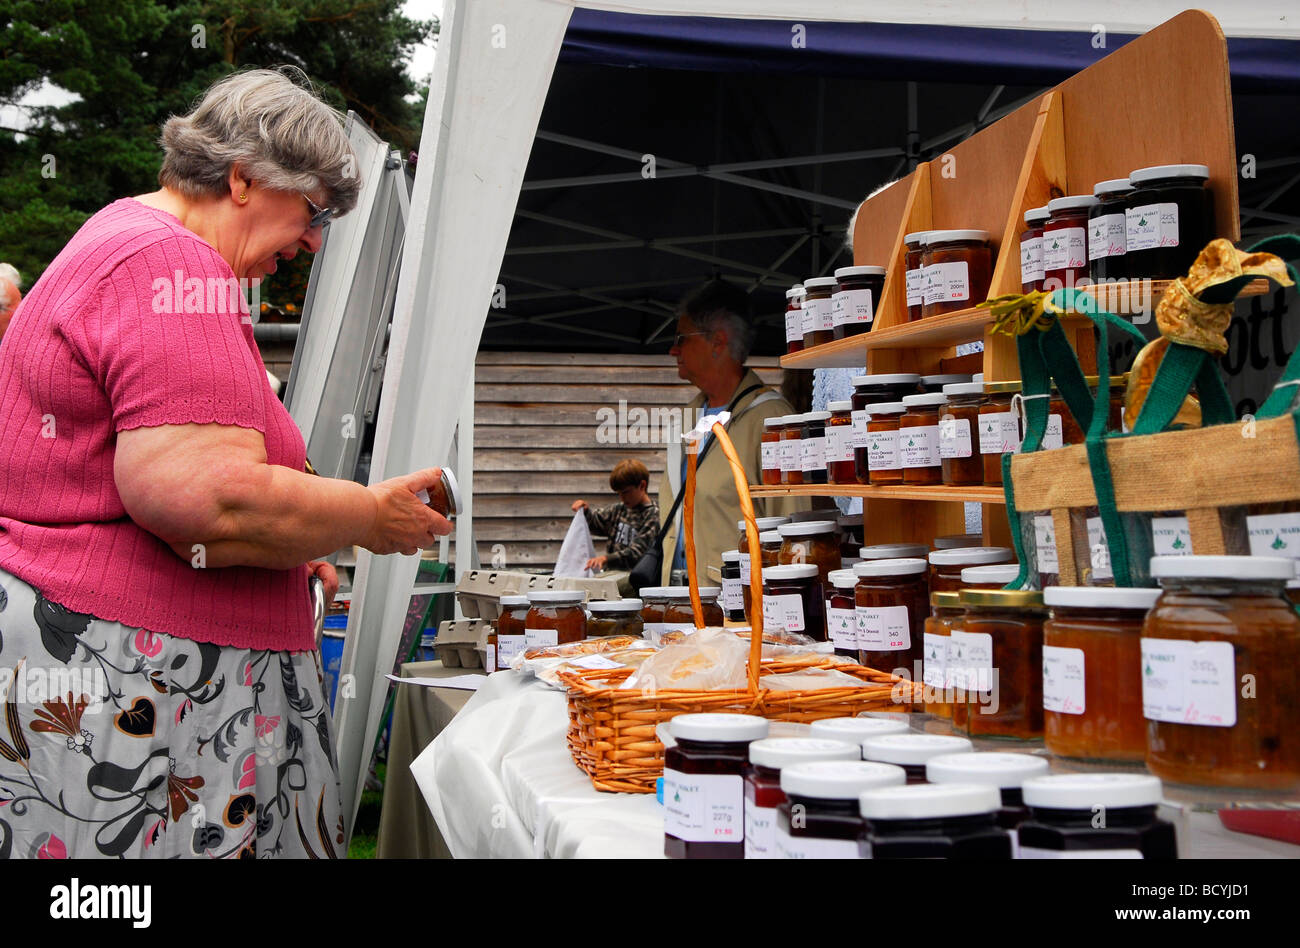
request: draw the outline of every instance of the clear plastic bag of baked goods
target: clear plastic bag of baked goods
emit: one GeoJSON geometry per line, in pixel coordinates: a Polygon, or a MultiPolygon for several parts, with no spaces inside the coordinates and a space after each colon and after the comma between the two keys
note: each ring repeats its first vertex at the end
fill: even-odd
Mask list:
{"type": "Polygon", "coordinates": [[[656,653],[655,649],[648,646],[639,648],[629,648],[560,660],[546,668],[537,671],[537,679],[558,690],[564,690],[566,686],[559,676],[566,671],[578,672],[595,670],[600,671],[639,667],[647,658],[656,653]]]}
{"type": "Polygon", "coordinates": [[[811,668],[800,671],[761,676],[759,683],[760,688],[776,691],[799,691],[851,687],[865,687],[867,683],[852,675],[829,668],[811,668]]]}
{"type": "Polygon", "coordinates": [[[559,645],[528,649],[515,655],[511,662],[511,669],[534,674],[541,668],[556,664],[567,659],[639,646],[649,647],[649,641],[633,636],[621,635],[601,638],[586,639],[581,641],[559,645]]]}
{"type": "Polygon", "coordinates": [[[641,664],[637,672],[626,680],[622,688],[644,690],[720,690],[743,689],[746,685],[749,644],[729,630],[720,628],[707,628],[687,635],[679,642],[667,645],[641,664]]]}

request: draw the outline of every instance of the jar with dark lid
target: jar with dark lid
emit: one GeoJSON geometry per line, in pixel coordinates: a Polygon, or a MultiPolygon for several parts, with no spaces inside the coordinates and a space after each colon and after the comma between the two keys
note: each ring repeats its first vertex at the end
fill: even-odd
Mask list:
{"type": "Polygon", "coordinates": [[[763,622],[765,628],[806,635],[817,641],[827,641],[824,594],[815,563],[793,563],[768,567],[763,570],[763,622]]]}
{"type": "Polygon", "coordinates": [[[939,439],[939,425],[940,407],[947,404],[947,397],[941,394],[922,394],[905,397],[902,401],[905,411],[899,422],[899,458],[903,474],[902,483],[920,485],[942,483],[942,474],[939,439]]]}
{"type": "Polygon", "coordinates": [[[785,416],[774,416],[765,419],[761,436],[761,483],[765,485],[779,485],[781,481],[781,458],[780,453],[781,431],[785,421],[785,416]]]}
{"type": "Polygon", "coordinates": [[[842,569],[830,573],[829,599],[827,606],[827,626],[829,639],[833,645],[835,654],[857,661],[859,653],[857,639],[855,591],[857,580],[852,569],[842,569]]]}
{"type": "Polygon", "coordinates": [[[802,305],[803,344],[805,349],[833,341],[834,334],[832,297],[838,281],[832,277],[813,277],[805,280],[803,284],[806,292],[802,305]]]}
{"type": "Polygon", "coordinates": [[[1141,762],[1146,754],[1146,726],[1142,705],[1142,665],[1140,639],[1145,615],[1161,594],[1158,589],[1129,588],[1054,587],[1044,590],[1044,601],[1052,614],[1044,626],[1044,719],[1046,748],[1059,756],[1098,761],[1141,762]]]}
{"type": "Polygon", "coordinates": [[[804,483],[802,469],[802,438],[804,414],[792,414],[784,417],[779,436],[779,459],[782,485],[800,485],[804,483]]]}
{"type": "Polygon", "coordinates": [[[1300,619],[1284,595],[1286,583],[1295,578],[1295,561],[1275,556],[1153,556],[1149,572],[1162,588],[1161,596],[1145,617],[1141,640],[1144,714],[1148,721],[1146,762],[1149,770],[1166,781],[1184,784],[1289,792],[1300,787],[1300,619]]]}
{"type": "Polygon", "coordinates": [[[997,815],[997,824],[1011,834],[1013,858],[1018,858],[1017,832],[1020,825],[1031,817],[1029,809],[1024,803],[1022,788],[1025,781],[1048,773],[1049,763],[1046,757],[1020,753],[990,752],[967,753],[939,755],[927,762],[927,779],[932,784],[977,784],[995,787],[999,792],[1002,803],[997,815]]]}
{"type": "Polygon", "coordinates": [[[954,592],[933,592],[930,597],[931,611],[925,622],[924,631],[923,679],[925,708],[927,712],[943,718],[952,718],[951,680],[949,675],[948,660],[949,642],[954,620],[961,612],[958,594],[954,592]]]}
{"type": "Polygon", "coordinates": [[[1000,806],[1000,795],[994,787],[974,784],[927,784],[867,791],[860,796],[860,811],[867,823],[863,854],[875,859],[903,858],[980,860],[1010,859],[1012,855],[1010,835],[995,822],[1000,806]]]}
{"type": "Polygon", "coordinates": [[[1126,177],[1098,182],[1092,190],[1099,203],[1089,209],[1088,255],[1090,276],[1093,282],[1127,279],[1126,254],[1126,215],[1125,208],[1127,197],[1134,189],[1126,177]]]}
{"type": "Polygon", "coordinates": [[[971,547],[933,551],[927,555],[931,567],[930,586],[932,591],[947,591],[956,592],[963,588],[961,573],[964,568],[971,566],[987,565],[1014,562],[1014,553],[1010,548],[998,547],[971,547]]]}
{"type": "Polygon", "coordinates": [[[813,737],[847,742],[853,744],[860,760],[862,743],[868,739],[889,734],[900,734],[909,733],[909,727],[904,714],[882,713],[876,717],[843,717],[822,719],[809,724],[809,734],[813,737]]]}
{"type": "Polygon", "coordinates": [[[508,670],[514,657],[526,650],[526,619],[529,609],[529,601],[527,595],[507,595],[500,598],[501,613],[497,621],[495,670],[508,670]]]}
{"type": "MultiPolygon", "coordinates": [[[[901,402],[881,402],[870,406],[863,411],[866,416],[866,449],[857,451],[857,457],[865,456],[867,460],[867,481],[873,485],[902,484],[904,475],[899,449],[900,425],[906,409],[901,402]]],[[[855,457],[855,468],[857,475],[861,478],[861,470],[855,457]]]]}
{"type": "Polygon", "coordinates": [[[1162,794],[1160,779],[1143,774],[1094,773],[1049,775],[1029,778],[1022,785],[1022,796],[1032,815],[1018,827],[1020,859],[1105,858],[1178,859],[1175,825],[1156,817],[1162,794]],[[1104,812],[1105,820],[1096,819],[1104,812]]]}
{"type": "Polygon", "coordinates": [[[803,330],[801,305],[805,292],[803,284],[796,284],[786,291],[787,307],[784,319],[786,347],[786,354],[792,354],[803,350],[803,330]]]}
{"type": "Polygon", "coordinates": [[[943,485],[952,486],[974,486],[983,484],[983,459],[976,449],[978,433],[978,410],[984,398],[982,381],[944,385],[943,393],[947,400],[939,425],[939,442],[943,485]]]}
{"type": "Polygon", "coordinates": [[[778,531],[782,539],[782,544],[778,559],[779,564],[806,563],[815,564],[819,571],[819,581],[828,585],[830,572],[840,569],[840,553],[837,526],[834,521],[804,521],[779,525],[778,531]]]}
{"type": "Polygon", "coordinates": [[[971,308],[987,299],[993,268],[993,257],[987,230],[956,230],[930,231],[922,256],[924,289],[923,318],[971,308]]]}
{"type": "Polygon", "coordinates": [[[804,738],[766,738],[749,744],[749,762],[745,772],[745,859],[780,858],[774,850],[777,824],[777,808],[788,801],[781,785],[781,774],[784,769],[801,764],[825,761],[860,761],[860,748],[836,739],[804,738]]]}
{"type": "Polygon", "coordinates": [[[1002,382],[984,383],[986,398],[978,409],[980,428],[980,449],[984,472],[984,484],[991,486],[1002,486],[1002,454],[1019,452],[1022,438],[1019,413],[1012,409],[1012,397],[1023,389],[1020,381],[1002,382]]]}
{"type": "Polygon", "coordinates": [[[907,314],[909,322],[922,318],[925,292],[923,261],[925,243],[929,232],[923,231],[906,234],[904,238],[905,252],[905,283],[907,314]]]}
{"type": "Polygon", "coordinates": [[[750,576],[741,574],[740,563],[741,553],[737,550],[722,552],[721,559],[722,594],[720,600],[726,620],[735,622],[745,622],[744,599],[742,592],[742,585],[748,583],[750,576]]]}
{"type": "Polygon", "coordinates": [[[626,599],[590,602],[587,607],[590,614],[587,623],[587,632],[589,637],[629,636],[642,637],[644,630],[644,624],[640,612],[643,606],[642,599],[630,598],[626,599]]]}
{"type": "MultiPolygon", "coordinates": [[[[964,549],[979,547],[983,546],[983,538],[980,533],[972,534],[959,534],[934,537],[928,551],[964,549]]],[[[924,556],[925,554],[917,554],[924,556]]]]}
{"type": "Polygon", "coordinates": [[[906,782],[903,769],[893,765],[861,761],[837,760],[796,764],[782,770],[780,779],[781,789],[788,799],[778,807],[775,847],[777,859],[862,859],[861,847],[866,825],[860,813],[859,795],[869,790],[901,786],[906,782]]]}
{"type": "Polygon", "coordinates": [[[962,736],[908,733],[904,734],[892,734],[867,738],[862,743],[862,753],[865,760],[894,764],[904,768],[909,786],[927,783],[926,766],[930,759],[945,754],[972,752],[973,746],[969,739],[962,736]]]}
{"type": "Polygon", "coordinates": [[[841,540],[841,569],[849,569],[861,558],[859,552],[863,544],[864,523],[862,513],[840,515],[837,519],[841,540]]]}
{"type": "Polygon", "coordinates": [[[665,749],[663,796],[664,801],[665,855],[670,858],[744,858],[744,778],[750,742],[768,737],[769,721],[750,714],[704,714],[680,714],[670,720],[669,729],[676,745],[665,749]]]}
{"type": "Polygon", "coordinates": [[[825,458],[826,436],[826,425],[832,415],[829,411],[814,411],[802,415],[801,466],[804,484],[827,484],[828,478],[825,458]]]}
{"type": "Polygon", "coordinates": [[[860,664],[886,672],[895,672],[913,681],[923,681],[922,659],[924,647],[924,624],[929,612],[929,587],[925,560],[917,558],[866,560],[855,565],[855,615],[860,664]]]}
{"type": "Polygon", "coordinates": [[[562,590],[550,589],[531,591],[528,595],[530,607],[526,617],[525,648],[529,650],[582,641],[587,637],[586,614],[582,606],[587,594],[581,590],[562,590]]]}
{"type": "Polygon", "coordinates": [[[1001,589],[1005,587],[1019,576],[1020,564],[1014,563],[967,567],[962,569],[960,574],[963,588],[1001,589]]]}
{"type": "Polygon", "coordinates": [[[851,398],[854,430],[855,470],[859,483],[869,483],[868,430],[868,407],[883,403],[897,403],[904,395],[916,394],[921,376],[911,373],[888,374],[866,375],[853,377],[854,392],[851,398]]]}
{"type": "Polygon", "coordinates": [[[1041,592],[1028,590],[977,589],[963,588],[958,595],[965,612],[961,632],[953,632],[957,646],[967,706],[967,732],[972,736],[1021,740],[1040,739],[1043,735],[1043,678],[1042,661],[1043,623],[1046,615],[1041,592]]]}
{"type": "Polygon", "coordinates": [[[1048,204],[1049,217],[1043,226],[1044,289],[1049,292],[1061,289],[1087,285],[1089,278],[1087,235],[1089,211],[1099,203],[1093,195],[1073,195],[1052,199],[1048,204]]]}
{"type": "Polygon", "coordinates": [[[1043,225],[1049,216],[1046,206],[1027,210],[1023,216],[1026,228],[1020,235],[1020,267],[1023,294],[1042,289],[1045,274],[1043,248],[1043,225]]]}
{"type": "Polygon", "coordinates": [[[983,380],[974,378],[971,374],[955,373],[944,373],[921,376],[919,384],[921,394],[935,394],[942,393],[944,386],[951,384],[961,384],[983,380]]]}
{"type": "Polygon", "coordinates": [[[1209,176],[1209,167],[1202,164],[1178,164],[1142,168],[1129,173],[1129,182],[1135,189],[1125,197],[1127,266],[1130,278],[1171,279],[1185,276],[1198,254],[1216,236],[1212,192],[1205,186],[1209,176]]]}
{"type": "Polygon", "coordinates": [[[867,332],[872,328],[875,310],[883,293],[886,271],[882,266],[850,266],[836,269],[833,274],[838,282],[833,298],[833,332],[835,340],[867,332]]]}
{"type": "Polygon", "coordinates": [[[856,475],[854,457],[854,432],[852,424],[851,400],[829,402],[830,419],[826,422],[825,434],[826,438],[825,459],[828,483],[840,485],[850,485],[858,483],[856,475]]]}
{"type": "MultiPolygon", "coordinates": [[[[691,633],[697,629],[688,586],[667,587],[668,594],[664,609],[662,635],[674,632],[691,633]]],[[[724,622],[724,612],[718,601],[722,591],[720,587],[699,587],[702,619],[706,627],[721,627],[724,622]]]]}

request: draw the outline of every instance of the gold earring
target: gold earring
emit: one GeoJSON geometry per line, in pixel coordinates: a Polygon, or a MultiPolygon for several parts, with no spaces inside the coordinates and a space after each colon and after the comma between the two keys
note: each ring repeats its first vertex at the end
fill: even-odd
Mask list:
{"type": "Polygon", "coordinates": [[[241,203],[246,202],[247,198],[247,194],[246,193],[242,193],[239,199],[241,203]]]}

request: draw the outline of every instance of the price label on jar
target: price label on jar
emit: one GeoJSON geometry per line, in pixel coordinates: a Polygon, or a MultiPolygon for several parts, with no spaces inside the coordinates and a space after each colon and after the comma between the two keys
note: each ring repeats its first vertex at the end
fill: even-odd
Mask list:
{"type": "Polygon", "coordinates": [[[803,333],[802,320],[802,310],[788,310],[785,315],[785,337],[787,343],[802,340],[803,333]]]}
{"type": "Polygon", "coordinates": [[[828,630],[834,648],[845,650],[856,650],[858,646],[855,610],[851,609],[828,609],[828,630]]]}
{"type": "Polygon", "coordinates": [[[502,669],[509,668],[511,663],[515,656],[526,651],[525,635],[502,635],[498,634],[497,657],[498,667],[502,669]]]}
{"type": "Polygon", "coordinates": [[[826,440],[825,436],[805,438],[800,440],[801,450],[801,471],[808,472],[824,469],[826,460],[825,455],[826,440]]]}
{"type": "Polygon", "coordinates": [[[1086,230],[1081,227],[1071,227],[1045,232],[1043,236],[1043,252],[1044,268],[1046,272],[1083,267],[1087,265],[1087,245],[1086,230]]]}
{"type": "Polygon", "coordinates": [[[526,651],[537,648],[552,647],[558,645],[558,631],[554,629],[542,629],[526,628],[524,637],[526,651]]]}
{"type": "Polygon", "coordinates": [[[1081,715],[1086,711],[1085,692],[1085,654],[1082,649],[1051,646],[1043,646],[1043,710],[1059,713],[1081,715]]]}
{"type": "Polygon", "coordinates": [[[1113,580],[1113,574],[1110,555],[1103,524],[1100,517],[1087,518],[1086,523],[1093,579],[1098,581],[1113,580]]]}
{"type": "Polygon", "coordinates": [[[1018,452],[1020,445],[1018,417],[1014,412],[986,413],[978,416],[981,454],[994,455],[1018,452]]]}
{"type": "Polygon", "coordinates": [[[901,468],[901,462],[899,448],[899,430],[869,432],[867,438],[868,463],[870,471],[895,470],[901,468]]]}
{"type": "Polygon", "coordinates": [[[1141,637],[1143,713],[1148,720],[1203,726],[1230,727],[1236,725],[1236,692],[1237,684],[1233,646],[1231,642],[1174,640],[1141,637]]]}
{"type": "Polygon", "coordinates": [[[903,606],[869,607],[857,606],[855,610],[858,648],[867,651],[898,651],[911,649],[910,627],[910,619],[907,607],[903,606]]]}
{"type": "Polygon", "coordinates": [[[744,824],[744,801],[743,778],[738,775],[687,774],[665,767],[663,792],[665,834],[687,842],[743,842],[744,824]]]}
{"type": "Polygon", "coordinates": [[[774,839],[774,857],[780,859],[860,859],[859,847],[856,840],[842,840],[804,836],[794,837],[778,823],[774,839]]]}
{"type": "Polygon", "coordinates": [[[973,446],[969,420],[956,418],[950,415],[945,415],[940,421],[939,427],[940,445],[940,459],[966,458],[971,457],[973,452],[973,446]]]}
{"type": "Polygon", "coordinates": [[[750,556],[747,552],[741,552],[739,561],[741,582],[748,583],[750,578],[751,565],[750,556]]]}
{"type": "Polygon", "coordinates": [[[1088,245],[1088,253],[1089,261],[1106,257],[1125,255],[1127,247],[1126,216],[1123,212],[1095,217],[1089,222],[1088,245]]]}
{"type": "Polygon", "coordinates": [[[1193,555],[1189,523],[1186,517],[1152,517],[1153,546],[1155,555],[1166,556],[1178,555],[1182,556],[1193,555]]]}
{"type": "Polygon", "coordinates": [[[724,578],[722,580],[722,603],[725,610],[730,611],[738,611],[743,609],[742,580],[738,578],[724,578]]]}
{"type": "Polygon", "coordinates": [[[754,806],[747,798],[745,804],[745,816],[744,851],[746,859],[756,859],[775,858],[774,847],[778,808],[754,806]]]}
{"type": "Polygon", "coordinates": [[[868,289],[854,289],[837,292],[833,297],[833,326],[861,324],[869,325],[873,320],[873,306],[872,291],[868,289]]]}
{"type": "Polygon", "coordinates": [[[1034,517],[1035,541],[1035,549],[1038,572],[1042,574],[1057,575],[1060,571],[1054,519],[1049,515],[1038,515],[1034,517]]]}
{"type": "Polygon", "coordinates": [[[828,299],[804,299],[802,306],[802,324],[805,334],[809,332],[834,330],[833,318],[832,301],[828,299]]]}
{"type": "Polygon", "coordinates": [[[1043,261],[1043,242],[1041,237],[1035,237],[1022,241],[1020,254],[1022,285],[1033,283],[1043,280],[1045,276],[1043,261]]]}
{"type": "Polygon", "coordinates": [[[780,442],[761,442],[761,465],[763,470],[779,470],[780,464],[779,452],[780,442]]]}
{"type": "Polygon", "coordinates": [[[854,448],[867,448],[869,433],[867,427],[869,419],[869,413],[867,409],[855,409],[851,413],[854,448]]]}
{"type": "Polygon", "coordinates": [[[1062,416],[1058,414],[1050,414],[1041,443],[1041,448],[1045,450],[1060,448],[1064,446],[1062,416]]]}
{"type": "Polygon", "coordinates": [[[1283,513],[1247,517],[1251,556],[1270,556],[1300,559],[1300,513],[1283,513]]]}
{"type": "Polygon", "coordinates": [[[825,463],[852,461],[854,456],[853,429],[847,425],[827,426],[825,444],[825,463]]]}
{"type": "Polygon", "coordinates": [[[924,633],[923,638],[924,647],[923,664],[923,685],[937,689],[943,689],[947,687],[947,654],[949,642],[949,636],[924,633]]]}
{"type": "Polygon", "coordinates": [[[763,620],[766,627],[783,630],[787,632],[805,632],[805,617],[801,595],[796,594],[785,595],[763,595],[763,620]]]}
{"type": "Polygon", "coordinates": [[[900,464],[903,469],[941,466],[941,462],[938,425],[925,425],[900,429],[898,433],[898,445],[900,464]]]}
{"type": "Polygon", "coordinates": [[[968,633],[954,630],[950,635],[951,645],[949,662],[953,667],[952,686],[968,691],[992,691],[994,682],[992,635],[987,633],[968,633]]]}
{"type": "Polygon", "coordinates": [[[1126,210],[1126,248],[1128,252],[1147,250],[1160,247],[1176,247],[1179,243],[1179,212],[1177,203],[1161,203],[1146,205],[1126,210]]]}
{"type": "Polygon", "coordinates": [[[801,470],[800,448],[802,439],[784,439],[779,442],[779,452],[780,470],[788,472],[801,470]]]}
{"type": "Polygon", "coordinates": [[[925,276],[925,302],[929,304],[966,301],[970,299],[969,269],[966,261],[932,264],[924,268],[925,276]]]}

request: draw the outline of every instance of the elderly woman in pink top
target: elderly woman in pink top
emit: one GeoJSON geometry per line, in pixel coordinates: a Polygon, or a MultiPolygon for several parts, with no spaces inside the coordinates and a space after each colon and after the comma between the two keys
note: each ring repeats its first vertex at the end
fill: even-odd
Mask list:
{"type": "Polygon", "coordinates": [[[415,552],[451,527],[416,496],[439,479],[436,468],[368,486],[304,474],[304,439],[268,385],[242,294],[228,290],[274,273],[279,260],[320,249],[324,221],[355,206],[360,185],[338,114],[284,73],[260,70],[234,74],[212,86],[192,114],[165,123],[159,191],[115,202],[89,219],[30,290],[0,345],[0,695],[7,701],[0,733],[0,857],[168,857],[339,856],[343,837],[336,762],[314,640],[308,578],[313,572],[336,590],[334,570],[316,559],[353,543],[380,554],[415,552]]]}

